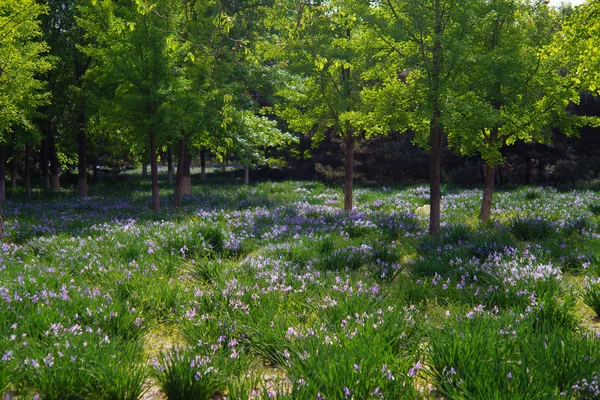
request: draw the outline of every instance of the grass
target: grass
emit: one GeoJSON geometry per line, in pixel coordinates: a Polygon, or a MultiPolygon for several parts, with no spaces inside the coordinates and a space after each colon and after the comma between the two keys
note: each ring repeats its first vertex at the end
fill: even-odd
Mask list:
{"type": "Polygon", "coordinates": [[[357,188],[355,210],[347,214],[341,209],[342,191],[318,182],[267,182],[249,186],[208,183],[196,186],[177,211],[168,200],[174,190],[161,181],[162,211],[154,215],[148,206],[150,186],[132,174],[122,182],[104,182],[90,189],[91,198],[80,200],[64,194],[48,195],[36,192],[32,201],[16,196],[5,204],[6,237],[0,255],[0,392],[22,397],[61,398],[137,399],[153,381],[169,399],[225,397],[239,399],[276,397],[281,399],[418,398],[593,398],[597,392],[600,351],[598,325],[589,318],[599,314],[600,232],[595,191],[560,192],[549,188],[519,188],[496,193],[493,221],[482,227],[476,222],[481,191],[452,188],[443,194],[443,233],[438,239],[427,236],[427,213],[414,213],[427,202],[428,191],[426,187],[357,188]]]}

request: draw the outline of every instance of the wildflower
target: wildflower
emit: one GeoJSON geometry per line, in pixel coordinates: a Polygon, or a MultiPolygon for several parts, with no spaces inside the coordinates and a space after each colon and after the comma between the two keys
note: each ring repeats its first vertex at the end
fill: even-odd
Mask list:
{"type": "Polygon", "coordinates": [[[350,397],[351,393],[351,391],[348,387],[344,387],[344,394],[345,398],[346,398],[350,397]]]}
{"type": "Polygon", "coordinates": [[[409,371],[407,375],[410,377],[412,377],[416,376],[418,372],[421,368],[422,366],[422,362],[419,360],[418,360],[409,371]]]}

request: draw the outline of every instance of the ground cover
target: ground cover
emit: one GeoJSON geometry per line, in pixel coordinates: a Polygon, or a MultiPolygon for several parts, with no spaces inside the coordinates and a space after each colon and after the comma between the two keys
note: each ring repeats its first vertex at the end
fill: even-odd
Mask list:
{"type": "MultiPolygon", "coordinates": [[[[594,318],[600,311],[600,204],[596,191],[560,191],[550,188],[524,188],[498,192],[491,223],[480,227],[477,218],[481,191],[446,188],[444,192],[442,237],[435,239],[426,235],[428,189],[423,186],[404,188],[362,188],[355,191],[357,210],[344,214],[342,191],[317,182],[260,183],[252,186],[198,184],[177,212],[166,202],[160,215],[151,213],[149,182],[131,179],[90,188],[91,197],[81,200],[66,195],[9,201],[5,205],[6,237],[0,252],[0,393],[20,398],[67,399],[137,399],[149,390],[167,399],[207,399],[218,396],[236,399],[270,397],[298,399],[435,398],[480,399],[599,398],[600,326],[594,318]]],[[[163,199],[172,195],[171,189],[163,189],[163,199]]]]}

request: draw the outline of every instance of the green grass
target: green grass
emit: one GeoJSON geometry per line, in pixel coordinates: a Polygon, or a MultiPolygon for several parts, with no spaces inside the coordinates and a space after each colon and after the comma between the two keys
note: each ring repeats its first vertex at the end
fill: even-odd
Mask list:
{"type": "Polygon", "coordinates": [[[154,382],[169,399],[206,398],[219,394],[242,400],[255,396],[299,399],[394,398],[518,399],[577,398],[594,392],[590,384],[600,369],[598,325],[587,320],[598,312],[600,253],[596,192],[589,191],[560,192],[549,188],[521,188],[497,192],[492,222],[482,227],[476,222],[481,191],[444,187],[442,236],[433,239],[426,234],[427,215],[414,212],[427,203],[427,187],[357,188],[355,210],[348,214],[341,209],[342,189],[317,182],[266,182],[244,187],[233,182],[196,185],[177,212],[169,202],[174,189],[161,181],[164,210],[154,215],[149,208],[150,184],[131,174],[121,181],[90,187],[91,199],[79,200],[71,197],[73,190],[55,196],[37,192],[29,203],[19,193],[5,204],[6,241],[0,254],[0,391],[23,397],[136,399],[154,382]]]}

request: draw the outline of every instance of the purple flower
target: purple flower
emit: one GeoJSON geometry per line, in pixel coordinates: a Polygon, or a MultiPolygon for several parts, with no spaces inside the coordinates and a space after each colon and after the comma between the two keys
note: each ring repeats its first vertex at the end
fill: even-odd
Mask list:
{"type": "Polygon", "coordinates": [[[10,351],[10,350],[6,352],[5,353],[2,358],[2,361],[8,361],[12,359],[13,351],[10,351]]]}
{"type": "Polygon", "coordinates": [[[348,387],[344,387],[344,394],[345,398],[346,398],[350,397],[351,393],[351,391],[348,387]]]}
{"type": "Polygon", "coordinates": [[[421,368],[422,366],[422,362],[419,360],[418,360],[409,371],[407,375],[410,377],[412,377],[416,376],[416,375],[421,368]]]}

